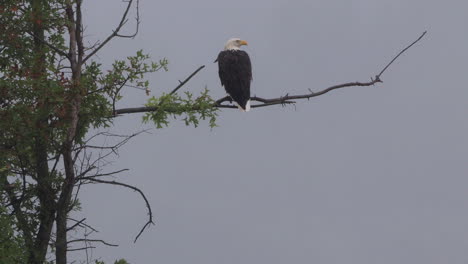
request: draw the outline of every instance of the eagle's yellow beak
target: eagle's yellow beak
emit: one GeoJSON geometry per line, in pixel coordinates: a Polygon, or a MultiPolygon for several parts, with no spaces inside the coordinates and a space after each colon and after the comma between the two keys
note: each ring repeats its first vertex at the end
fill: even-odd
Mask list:
{"type": "Polygon", "coordinates": [[[243,40],[241,40],[240,43],[240,45],[248,45],[247,41],[243,40]]]}

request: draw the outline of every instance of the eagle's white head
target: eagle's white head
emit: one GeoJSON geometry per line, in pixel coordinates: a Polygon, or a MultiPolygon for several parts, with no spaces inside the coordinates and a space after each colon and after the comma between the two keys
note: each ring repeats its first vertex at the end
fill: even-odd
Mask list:
{"type": "Polygon", "coordinates": [[[239,39],[240,38],[230,38],[226,43],[224,47],[224,50],[239,50],[242,45],[248,45],[247,41],[239,39]]]}

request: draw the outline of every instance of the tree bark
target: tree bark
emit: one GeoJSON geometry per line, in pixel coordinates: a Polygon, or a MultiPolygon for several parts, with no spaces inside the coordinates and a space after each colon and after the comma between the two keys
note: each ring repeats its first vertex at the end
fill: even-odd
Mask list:
{"type": "Polygon", "coordinates": [[[65,141],[63,147],[63,154],[65,173],[65,179],[62,185],[61,192],[57,206],[56,229],[57,227],[56,242],[56,264],[67,264],[67,217],[70,210],[70,204],[76,177],[74,169],[74,162],[72,154],[74,141],[78,127],[79,115],[83,94],[81,83],[81,71],[83,54],[84,52],[82,39],[81,10],[81,0],[76,0],[75,4],[76,15],[73,9],[73,3],[70,1],[67,2],[66,13],[68,21],[69,43],[69,57],[72,74],[72,86],[69,92],[70,104],[68,110],[68,118],[69,124],[65,141]]]}

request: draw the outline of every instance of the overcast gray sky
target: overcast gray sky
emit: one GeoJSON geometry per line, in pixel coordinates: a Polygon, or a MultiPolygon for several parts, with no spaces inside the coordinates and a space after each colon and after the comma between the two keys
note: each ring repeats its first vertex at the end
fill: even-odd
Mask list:
{"type": "MultiPolygon", "coordinates": [[[[132,240],[146,220],[146,211],[139,194],[117,187],[100,185],[89,187],[81,193],[84,210],[79,214],[101,232],[95,237],[119,244],[118,248],[97,247],[93,255],[109,262],[122,257],[133,263],[196,264],[280,263],[353,264],[397,263],[452,264],[468,262],[468,89],[466,83],[468,64],[468,1],[402,0],[229,1],[211,0],[183,1],[155,1],[141,0],[141,23],[140,34],[133,40],[123,39],[115,41],[97,55],[105,66],[142,48],[156,59],[165,57],[170,61],[169,72],[160,72],[149,76],[153,96],[169,91],[200,65],[208,66],[182,89],[199,93],[206,85],[215,99],[226,95],[217,77],[217,65],[212,63],[228,38],[239,37],[250,42],[245,50],[250,54],[253,66],[252,93],[265,98],[322,89],[335,84],[352,81],[368,81],[400,50],[427,29],[428,35],[396,62],[382,77],[384,83],[371,87],[346,88],[292,106],[255,109],[248,113],[229,109],[221,111],[218,120],[219,127],[211,130],[206,122],[198,128],[188,128],[180,121],[175,121],[167,128],[139,136],[124,147],[109,170],[131,168],[130,172],[122,173],[118,180],[136,185],[144,191],[152,204],[157,224],[146,231],[135,245],[132,240]]],[[[119,1],[86,1],[85,24],[90,43],[105,37],[118,23],[124,4],[119,1]]],[[[116,118],[112,131],[129,133],[153,126],[141,124],[141,114],[116,118]]],[[[142,93],[132,92],[119,106],[142,106],[148,98],[142,93]]]]}

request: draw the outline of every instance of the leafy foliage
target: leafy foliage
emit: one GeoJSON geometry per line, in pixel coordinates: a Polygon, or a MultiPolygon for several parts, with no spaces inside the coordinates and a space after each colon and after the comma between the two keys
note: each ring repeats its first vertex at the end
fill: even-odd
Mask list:
{"type": "MultiPolygon", "coordinates": [[[[131,264],[124,259],[120,259],[118,260],[117,260],[113,263],[116,264],[131,264]]],[[[105,264],[105,262],[96,260],[95,263],[96,264],[105,264]]]]}
{"type": "Polygon", "coordinates": [[[213,107],[215,101],[208,95],[209,90],[205,88],[203,92],[196,98],[188,91],[184,93],[184,97],[177,94],[164,94],[158,98],[153,97],[148,100],[147,107],[153,107],[157,110],[148,113],[143,117],[143,121],[146,122],[150,121],[154,122],[157,128],[162,128],[169,125],[169,118],[171,117],[176,118],[180,116],[187,126],[192,125],[196,128],[199,124],[199,121],[208,119],[210,127],[216,127],[217,108],[213,107]]]}
{"type": "Polygon", "coordinates": [[[8,264],[25,263],[26,251],[25,253],[24,241],[21,235],[15,234],[16,219],[8,213],[7,210],[2,203],[0,206],[0,263],[4,264],[8,264]]]}
{"type": "MultiPolygon", "coordinates": [[[[94,149],[87,144],[88,131],[99,130],[113,125],[115,109],[118,102],[124,99],[124,89],[137,89],[149,94],[150,84],[146,75],[163,70],[168,71],[168,62],[165,58],[153,63],[149,55],[140,50],[134,55],[113,62],[111,67],[107,68],[92,58],[84,62],[83,57],[96,47],[87,47],[80,30],[83,24],[81,13],[81,1],[57,0],[16,0],[0,2],[0,223],[0,263],[44,263],[47,251],[57,253],[59,245],[66,251],[67,217],[69,213],[80,208],[77,192],[73,193],[73,188],[84,178],[100,171],[99,164],[89,153],[94,149]],[[65,225],[58,225],[58,218],[65,219],[65,225]],[[54,225],[56,230],[64,230],[60,236],[58,231],[53,235],[54,225]],[[65,243],[57,241],[65,236],[65,243]]],[[[144,116],[144,122],[154,122],[157,128],[168,127],[171,118],[180,118],[188,125],[198,126],[201,120],[208,120],[210,127],[216,126],[217,110],[207,88],[197,96],[187,92],[181,95],[171,93],[149,98],[147,105],[158,109],[144,116]]],[[[118,260],[115,264],[126,264],[126,260],[118,260]]]]}

